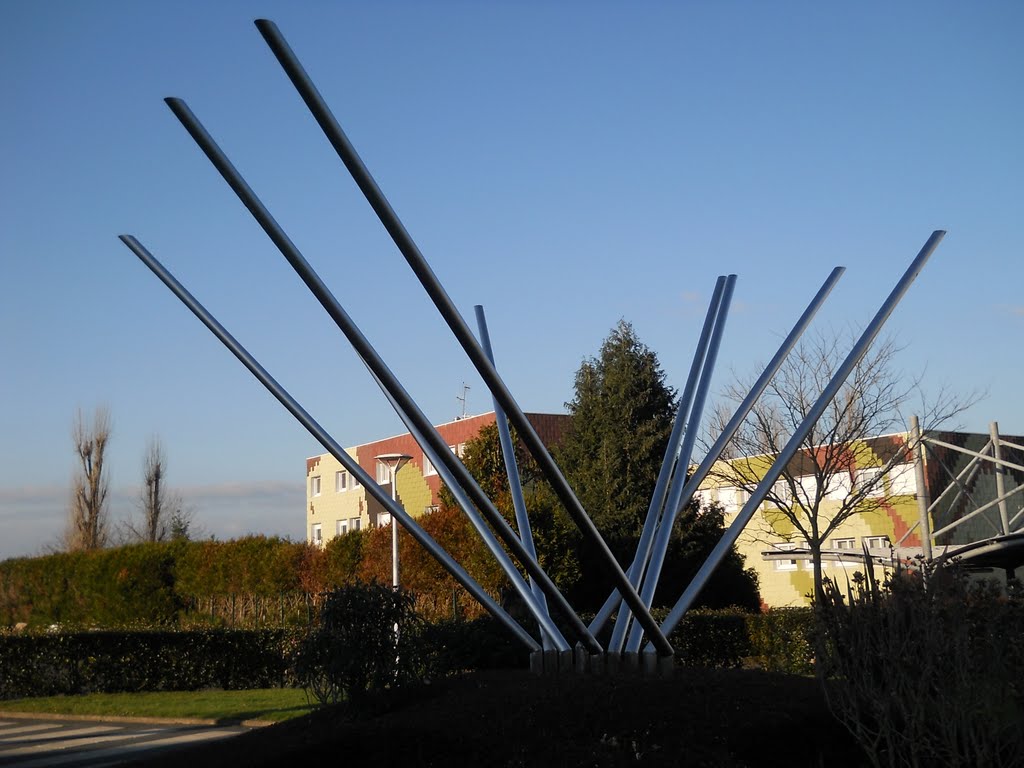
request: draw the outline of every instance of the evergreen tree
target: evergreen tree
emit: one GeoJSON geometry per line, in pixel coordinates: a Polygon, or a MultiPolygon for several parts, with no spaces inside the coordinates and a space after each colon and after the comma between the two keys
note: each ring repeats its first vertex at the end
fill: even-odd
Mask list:
{"type": "MultiPolygon", "coordinates": [[[[676,392],[667,384],[656,354],[642,343],[629,323],[621,319],[601,346],[598,356],[584,360],[575,377],[575,398],[566,404],[572,419],[572,426],[558,453],[558,460],[584,507],[624,569],[632,563],[672,428],[676,410],[676,392]]],[[[672,604],[723,533],[721,515],[692,503],[677,519],[654,604],[672,604]]],[[[722,565],[702,596],[701,604],[718,605],[736,604],[754,608],[760,604],[753,572],[744,571],[742,557],[734,553],[722,565]]],[[[588,546],[577,552],[581,573],[572,596],[579,610],[597,610],[614,585],[602,562],[597,561],[588,546]]]]}
{"type": "Polygon", "coordinates": [[[584,507],[620,562],[628,565],[634,553],[636,537],[642,527],[672,426],[675,413],[675,391],[665,383],[665,376],[654,352],[641,343],[630,324],[621,319],[603,344],[597,357],[585,359],[576,374],[574,399],[565,404],[572,418],[572,426],[559,451],[559,461],[584,507]]]}

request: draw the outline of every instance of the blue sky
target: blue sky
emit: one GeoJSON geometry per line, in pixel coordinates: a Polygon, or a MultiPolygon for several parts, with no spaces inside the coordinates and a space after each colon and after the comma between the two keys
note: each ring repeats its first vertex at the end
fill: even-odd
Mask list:
{"type": "Polygon", "coordinates": [[[250,22],[259,16],[275,19],[465,317],[484,304],[500,371],[526,411],[559,411],[570,396],[573,372],[622,317],[659,356],[672,384],[681,386],[716,275],[737,272],[736,300],[720,358],[720,380],[765,361],[834,264],[849,267],[817,324],[840,329],[865,325],[934,228],[950,232],[886,328],[906,347],[899,362],[910,373],[926,369],[926,387],[990,393],[959,422],[980,432],[995,418],[1005,433],[1024,434],[1020,350],[1024,319],[1020,249],[1024,174],[1024,52],[1019,43],[1024,5],[1008,3],[513,3],[35,2],[7,0],[0,9],[6,34],[0,53],[0,527],[0,558],[35,553],[55,543],[63,525],[73,460],[69,430],[76,409],[108,405],[115,424],[109,459],[116,517],[132,513],[146,440],[159,434],[169,456],[169,475],[210,533],[303,535],[304,458],[322,450],[116,239],[134,233],[344,445],[354,445],[403,430],[344,340],[164,105],[163,96],[184,97],[432,420],[450,421],[465,381],[471,413],[491,410],[483,386],[250,22]]]}

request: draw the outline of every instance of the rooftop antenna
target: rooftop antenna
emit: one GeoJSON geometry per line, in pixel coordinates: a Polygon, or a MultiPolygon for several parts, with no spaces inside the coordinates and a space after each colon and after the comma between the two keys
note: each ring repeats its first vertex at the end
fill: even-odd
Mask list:
{"type": "Polygon", "coordinates": [[[462,395],[456,397],[456,400],[460,401],[462,405],[462,410],[461,415],[456,417],[456,420],[463,420],[467,418],[467,411],[466,409],[467,405],[468,391],[472,388],[464,382],[462,384],[462,395]]]}

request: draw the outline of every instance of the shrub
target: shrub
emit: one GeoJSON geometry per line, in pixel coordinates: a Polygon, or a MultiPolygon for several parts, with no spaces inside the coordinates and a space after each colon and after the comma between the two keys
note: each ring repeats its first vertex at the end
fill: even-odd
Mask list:
{"type": "Polygon", "coordinates": [[[775,608],[759,614],[748,615],[751,660],[767,671],[806,675],[814,673],[814,613],[812,608],[806,607],[791,608],[775,608]]]}
{"type": "Polygon", "coordinates": [[[748,625],[750,614],[739,608],[716,609],[699,609],[688,612],[681,623],[669,638],[675,650],[677,659],[689,666],[737,668],[741,666],[744,658],[750,655],[750,641],[748,625]]]}
{"type": "Polygon", "coordinates": [[[959,569],[926,566],[917,571],[898,570],[882,584],[860,577],[844,594],[834,582],[826,582],[825,598],[820,609],[822,662],[826,695],[832,710],[864,748],[874,766],[1024,766],[1024,663],[1016,641],[1024,635],[1024,602],[1015,597],[1006,598],[990,586],[971,584],[959,569]]]}
{"type": "Polygon", "coordinates": [[[358,583],[333,590],[325,596],[313,625],[297,650],[295,666],[298,682],[322,704],[344,701],[359,703],[369,694],[400,686],[421,678],[424,662],[420,640],[423,625],[413,608],[413,597],[407,592],[376,584],[358,583]]]}
{"type": "Polygon", "coordinates": [[[105,692],[195,690],[204,688],[243,689],[287,685],[293,681],[289,661],[296,637],[295,633],[283,630],[203,630],[199,631],[111,631],[0,635],[0,698],[105,692]]]}
{"type": "Polygon", "coordinates": [[[472,620],[443,620],[424,625],[422,637],[423,649],[428,656],[430,675],[438,677],[469,670],[523,668],[528,666],[529,654],[520,642],[516,639],[489,614],[472,620]]]}

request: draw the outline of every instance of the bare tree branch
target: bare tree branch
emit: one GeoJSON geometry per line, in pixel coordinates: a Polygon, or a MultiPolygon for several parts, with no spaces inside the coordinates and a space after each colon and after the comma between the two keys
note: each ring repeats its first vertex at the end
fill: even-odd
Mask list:
{"type": "MultiPolygon", "coordinates": [[[[895,466],[910,463],[915,448],[908,433],[879,455],[880,443],[869,438],[906,432],[905,411],[917,411],[924,432],[943,426],[980,399],[977,393],[962,398],[943,390],[930,404],[922,394],[920,377],[909,377],[895,366],[901,348],[891,339],[879,340],[863,357],[810,432],[765,499],[769,506],[761,518],[775,542],[784,537],[775,529],[786,521],[806,543],[812,554],[816,599],[822,596],[821,548],[831,535],[852,515],[875,512],[890,503],[885,480],[895,466]]],[[[719,482],[751,494],[786,441],[795,432],[842,363],[856,334],[819,333],[802,341],[790,355],[732,439],[725,459],[708,475],[719,482]]],[[[739,378],[725,387],[708,429],[717,437],[735,407],[746,395],[755,376],[739,378]]]]}
{"type": "Polygon", "coordinates": [[[86,424],[79,409],[76,414],[72,429],[72,438],[79,465],[72,480],[71,496],[68,525],[64,537],[65,547],[70,550],[90,550],[102,548],[107,543],[108,529],[108,512],[106,502],[110,483],[104,465],[105,453],[111,434],[111,424],[109,410],[103,406],[96,410],[91,427],[86,424]]]}

